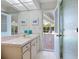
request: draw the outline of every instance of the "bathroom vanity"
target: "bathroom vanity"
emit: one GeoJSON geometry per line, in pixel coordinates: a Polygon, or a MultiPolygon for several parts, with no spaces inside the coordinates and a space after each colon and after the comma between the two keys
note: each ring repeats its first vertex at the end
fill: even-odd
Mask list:
{"type": "Polygon", "coordinates": [[[5,40],[3,39],[2,38],[1,47],[1,55],[2,53],[1,59],[34,59],[36,55],[39,51],[39,37],[40,39],[39,35],[31,34],[32,35],[27,36],[29,37],[25,36],[26,37],[22,36],[14,38],[8,38],[10,39],[5,38],[5,40]],[[8,40],[6,40],[6,39],[7,39],[8,40]]]}

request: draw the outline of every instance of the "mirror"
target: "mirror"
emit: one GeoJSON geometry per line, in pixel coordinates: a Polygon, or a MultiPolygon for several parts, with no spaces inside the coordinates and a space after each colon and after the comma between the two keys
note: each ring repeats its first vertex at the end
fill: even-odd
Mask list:
{"type": "Polygon", "coordinates": [[[43,14],[43,32],[46,33],[50,33],[54,32],[54,18],[53,11],[44,11],[43,14]]]}
{"type": "Polygon", "coordinates": [[[11,30],[11,34],[14,35],[18,33],[18,24],[14,21],[12,21],[11,30]]]}
{"type": "Polygon", "coordinates": [[[12,14],[11,17],[11,35],[19,34],[18,33],[18,13],[16,14],[12,14]]]}

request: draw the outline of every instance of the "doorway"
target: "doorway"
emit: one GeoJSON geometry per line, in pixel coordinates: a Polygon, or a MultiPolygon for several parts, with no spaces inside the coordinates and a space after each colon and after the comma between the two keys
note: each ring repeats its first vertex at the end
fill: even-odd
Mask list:
{"type": "Polygon", "coordinates": [[[54,18],[53,11],[44,11],[43,14],[43,50],[46,51],[53,51],[54,49],[54,18]]]}
{"type": "Polygon", "coordinates": [[[55,11],[44,11],[43,14],[43,50],[45,51],[49,51],[54,52],[57,57],[56,59],[64,58],[63,57],[63,29],[64,31],[63,27],[64,29],[63,25],[64,27],[63,18],[63,9],[62,5],[61,5],[57,6],[57,7],[55,11]]]}

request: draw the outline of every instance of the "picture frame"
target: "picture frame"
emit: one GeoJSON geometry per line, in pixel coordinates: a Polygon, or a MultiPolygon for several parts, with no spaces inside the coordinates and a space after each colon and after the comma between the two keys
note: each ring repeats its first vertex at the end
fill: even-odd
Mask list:
{"type": "Polygon", "coordinates": [[[21,25],[24,25],[22,26],[26,25],[25,26],[28,25],[29,21],[28,19],[22,19],[21,21],[21,25]]]}
{"type": "Polygon", "coordinates": [[[39,23],[39,18],[35,19],[32,20],[32,25],[38,25],[39,23]]]}

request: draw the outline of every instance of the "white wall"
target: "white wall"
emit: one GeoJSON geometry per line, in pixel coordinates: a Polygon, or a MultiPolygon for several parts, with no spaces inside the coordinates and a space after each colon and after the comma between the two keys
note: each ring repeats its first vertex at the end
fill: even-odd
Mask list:
{"type": "Polygon", "coordinates": [[[42,12],[38,10],[35,10],[31,11],[26,11],[19,13],[18,19],[19,29],[19,33],[24,33],[24,30],[27,29],[32,29],[34,35],[35,34],[40,34],[41,40],[42,42],[42,29],[43,31],[42,26],[42,12]],[[36,25],[32,24],[32,21],[35,19],[39,19],[39,23],[36,25]],[[27,21],[26,22],[26,25],[22,25],[21,22],[23,20],[27,21]]]}
{"type": "Polygon", "coordinates": [[[77,54],[78,50],[76,49],[78,49],[77,45],[78,41],[78,35],[77,37],[78,33],[76,31],[77,26],[78,27],[77,23],[78,25],[78,17],[77,12],[78,14],[78,8],[77,10],[78,6],[77,8],[78,1],[76,0],[63,0],[63,7],[64,21],[64,53],[63,51],[64,55],[64,59],[77,59],[77,54]]]}

